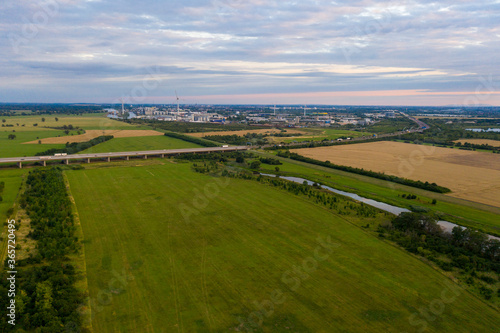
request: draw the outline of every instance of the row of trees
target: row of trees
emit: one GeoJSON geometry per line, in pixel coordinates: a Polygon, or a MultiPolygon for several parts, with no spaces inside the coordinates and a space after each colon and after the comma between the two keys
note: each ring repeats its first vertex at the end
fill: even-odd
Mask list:
{"type": "MultiPolygon", "coordinates": [[[[55,167],[49,169],[35,169],[29,173],[26,182],[26,189],[20,200],[20,206],[25,209],[30,218],[32,231],[27,236],[36,240],[36,251],[32,251],[28,258],[17,262],[17,285],[15,298],[16,302],[16,327],[6,323],[6,310],[7,304],[10,300],[6,297],[0,297],[0,307],[2,314],[0,321],[0,331],[15,331],[26,330],[40,332],[61,333],[76,329],[80,332],[81,320],[78,310],[79,305],[83,303],[84,296],[75,287],[77,276],[75,269],[67,255],[77,252],[79,245],[78,240],[75,234],[75,227],[69,198],[67,194],[61,169],[55,167]]],[[[5,272],[0,279],[0,295],[7,295],[8,287],[5,272]]]]}
{"type": "Polygon", "coordinates": [[[58,153],[75,154],[79,152],[90,148],[96,145],[107,141],[113,139],[113,136],[109,135],[110,136],[100,136],[89,141],[85,142],[81,142],[67,143],[65,148],[52,148],[42,152],[35,154],[35,156],[39,156],[52,155],[58,153]]]}
{"type": "Polygon", "coordinates": [[[493,285],[499,280],[492,277],[488,272],[494,272],[498,278],[500,271],[500,241],[493,239],[489,239],[488,235],[470,228],[454,227],[451,234],[444,232],[433,217],[418,213],[403,213],[393,219],[392,224],[379,228],[380,236],[387,237],[400,245],[410,252],[421,255],[434,262],[443,269],[449,271],[454,269],[459,271],[467,284],[477,284],[479,291],[487,300],[493,296],[494,291],[482,282],[493,285]]]}
{"type": "Polygon", "coordinates": [[[173,132],[166,132],[164,135],[166,136],[197,144],[206,147],[217,147],[220,145],[204,139],[203,139],[191,136],[173,132]]]}
{"type": "Polygon", "coordinates": [[[344,171],[380,179],[409,186],[423,189],[435,192],[442,193],[447,193],[451,191],[451,190],[445,187],[440,186],[435,183],[431,183],[427,182],[417,181],[409,179],[372,171],[353,167],[334,164],[328,161],[321,161],[306,157],[298,154],[286,151],[284,152],[279,152],[277,155],[281,157],[291,158],[291,159],[300,161],[325,167],[344,171]]]}

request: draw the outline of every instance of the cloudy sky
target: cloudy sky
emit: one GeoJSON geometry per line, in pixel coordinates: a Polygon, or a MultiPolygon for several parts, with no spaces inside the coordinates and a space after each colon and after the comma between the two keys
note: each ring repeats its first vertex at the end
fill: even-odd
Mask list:
{"type": "Polygon", "coordinates": [[[183,103],[256,104],[446,105],[500,105],[500,0],[468,1],[336,1],[310,0],[292,1],[252,0],[121,0],[1,0],[0,9],[0,102],[115,102],[121,98],[127,103],[174,103],[176,90],[183,103]]]}

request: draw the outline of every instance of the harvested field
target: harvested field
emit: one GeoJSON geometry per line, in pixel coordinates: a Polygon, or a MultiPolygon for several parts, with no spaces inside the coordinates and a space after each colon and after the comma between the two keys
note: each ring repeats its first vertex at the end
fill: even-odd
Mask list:
{"type": "Polygon", "coordinates": [[[495,147],[500,147],[500,141],[495,140],[481,139],[460,139],[462,140],[457,140],[453,142],[457,143],[459,142],[463,144],[467,142],[473,144],[481,145],[483,144],[487,145],[485,144],[495,147]]]}
{"type": "MultiPolygon", "coordinates": [[[[191,133],[185,133],[185,134],[196,137],[201,137],[215,135],[238,135],[242,136],[248,133],[267,134],[273,134],[278,133],[281,131],[278,129],[258,129],[256,130],[252,130],[230,131],[215,131],[211,132],[191,133]]],[[[300,134],[309,133],[307,132],[295,129],[286,129],[286,133],[293,134],[300,134]]]]}
{"type": "Polygon", "coordinates": [[[415,180],[426,181],[450,188],[453,192],[448,195],[472,201],[500,207],[500,156],[496,154],[409,144],[394,142],[376,142],[372,143],[356,144],[341,146],[323,147],[291,150],[304,156],[341,165],[346,165],[370,170],[415,180]]]}
{"type": "MultiPolygon", "coordinates": [[[[79,135],[69,136],[53,137],[49,138],[41,139],[41,144],[64,144],[67,142],[71,143],[78,142],[85,142],[97,137],[107,135],[112,135],[116,138],[134,137],[155,136],[160,136],[164,134],[153,130],[87,130],[86,133],[79,135]]],[[[27,142],[24,143],[28,144],[38,144],[38,140],[27,142]]]]}

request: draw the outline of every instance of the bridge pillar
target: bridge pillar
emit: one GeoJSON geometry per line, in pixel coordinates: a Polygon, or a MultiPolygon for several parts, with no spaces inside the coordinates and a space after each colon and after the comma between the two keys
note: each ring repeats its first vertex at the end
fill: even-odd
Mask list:
{"type": "Polygon", "coordinates": [[[44,161],[46,160],[42,161],[42,164],[45,168],[46,164],[46,161],[44,161]]]}
{"type": "Polygon", "coordinates": [[[147,159],[147,155],[144,155],[144,159],[147,159]]]}
{"type": "Polygon", "coordinates": [[[161,158],[164,158],[165,156],[165,154],[161,154],[161,158]]]}
{"type": "Polygon", "coordinates": [[[89,164],[90,162],[90,158],[87,158],[86,160],[86,164],[87,162],[89,164]]]}
{"type": "Polygon", "coordinates": [[[20,169],[22,168],[22,162],[18,162],[17,164],[20,169]]]}
{"type": "Polygon", "coordinates": [[[126,158],[127,162],[128,161],[130,160],[130,156],[127,155],[126,158]]]}
{"type": "Polygon", "coordinates": [[[110,157],[108,157],[106,158],[107,162],[110,162],[110,157]]]}
{"type": "Polygon", "coordinates": [[[68,165],[69,163],[69,159],[65,159],[64,162],[64,164],[68,165]]]}

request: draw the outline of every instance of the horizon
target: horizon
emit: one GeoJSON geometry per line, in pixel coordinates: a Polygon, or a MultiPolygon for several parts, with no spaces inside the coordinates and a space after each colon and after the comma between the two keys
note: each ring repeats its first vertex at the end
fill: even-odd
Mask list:
{"type": "Polygon", "coordinates": [[[177,93],[187,104],[281,104],[421,106],[500,106],[500,59],[494,56],[500,49],[500,2],[495,0],[483,3],[443,1],[437,4],[418,1],[396,5],[389,1],[340,2],[320,1],[306,1],[294,3],[227,0],[175,2],[175,6],[164,6],[152,1],[137,3],[130,1],[115,3],[108,0],[76,1],[47,0],[41,3],[21,3],[5,2],[0,5],[1,32],[4,37],[0,39],[0,63],[3,69],[0,75],[0,102],[11,103],[114,103],[121,99],[128,100],[127,104],[165,104],[175,102],[177,93]]]}

